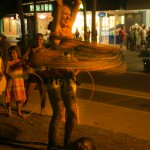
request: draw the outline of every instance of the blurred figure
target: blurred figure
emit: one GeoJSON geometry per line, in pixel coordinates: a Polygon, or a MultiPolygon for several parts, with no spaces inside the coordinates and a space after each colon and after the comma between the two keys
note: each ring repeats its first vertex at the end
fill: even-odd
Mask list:
{"type": "Polygon", "coordinates": [[[140,49],[140,42],[139,44],[140,39],[139,32],[137,27],[135,27],[134,30],[134,50],[137,51],[140,49]]]}
{"type": "Polygon", "coordinates": [[[147,47],[147,40],[146,42],[147,33],[146,26],[144,25],[141,32],[141,45],[142,49],[146,49],[147,47]]]}
{"type": "Polygon", "coordinates": [[[133,40],[133,32],[131,26],[127,32],[126,31],[127,37],[127,49],[129,50],[133,50],[134,41],[133,40]]]}
{"type": "Polygon", "coordinates": [[[89,30],[87,33],[87,38],[90,43],[90,41],[91,31],[89,30]]]}
{"type": "Polygon", "coordinates": [[[119,32],[120,44],[120,49],[122,49],[125,42],[126,32],[123,25],[122,27],[121,25],[121,28],[119,32]]]}
{"type": "Polygon", "coordinates": [[[79,29],[76,29],[75,36],[76,39],[79,39],[80,38],[80,34],[78,30],[79,29]]]}
{"type": "Polygon", "coordinates": [[[82,137],[73,142],[71,148],[68,150],[97,150],[95,143],[91,138],[87,137],[82,137]]]}
{"type": "Polygon", "coordinates": [[[3,95],[4,92],[6,87],[6,80],[4,72],[4,68],[3,61],[0,55],[0,95],[3,95]]]}
{"type": "Polygon", "coordinates": [[[141,26],[138,26],[138,30],[137,28],[138,32],[138,38],[139,36],[138,43],[138,50],[140,51],[141,40],[142,36],[142,30],[141,26]]]}
{"type": "Polygon", "coordinates": [[[150,48],[150,26],[147,32],[147,48],[150,48]]]}
{"type": "Polygon", "coordinates": [[[4,66],[4,70],[6,68],[6,64],[9,58],[8,51],[9,47],[11,46],[9,42],[7,41],[7,37],[6,36],[2,36],[1,38],[0,45],[1,52],[1,56],[3,60],[4,66]]]}

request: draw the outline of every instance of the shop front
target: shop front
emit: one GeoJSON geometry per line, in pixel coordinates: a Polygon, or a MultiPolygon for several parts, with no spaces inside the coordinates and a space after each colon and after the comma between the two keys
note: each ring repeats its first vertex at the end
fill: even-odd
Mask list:
{"type": "MultiPolygon", "coordinates": [[[[115,10],[113,11],[97,11],[96,14],[96,27],[97,41],[98,43],[115,44],[119,44],[119,32],[121,25],[124,25],[126,30],[128,30],[131,25],[134,24],[146,24],[145,18],[149,18],[147,17],[150,16],[150,11],[148,10],[144,10],[140,11],[134,10],[126,11],[128,10],[115,10]]],[[[44,38],[47,39],[49,35],[50,31],[48,27],[53,18],[52,14],[53,6],[51,3],[43,3],[41,4],[37,4],[36,7],[37,28],[37,32],[42,33],[44,34],[44,38]]],[[[15,15],[8,17],[4,17],[1,22],[1,33],[11,38],[16,38],[21,37],[21,29],[20,20],[17,15],[15,15]]],[[[25,17],[24,18],[26,34],[29,37],[33,37],[34,21],[34,8],[32,4],[28,5],[30,4],[26,5],[26,12],[24,13],[25,17]]],[[[80,33],[80,39],[84,41],[84,20],[83,11],[79,11],[76,19],[72,29],[72,33],[76,33],[75,32],[77,28],[80,33]]],[[[87,31],[89,34],[89,41],[91,41],[92,17],[92,12],[87,10],[86,14],[87,26],[87,31]]]]}
{"type": "MultiPolygon", "coordinates": [[[[18,14],[9,14],[1,19],[0,24],[1,35],[6,35],[9,41],[10,39],[10,42],[13,38],[13,40],[20,39],[21,37],[21,28],[20,19],[18,16],[18,14]]],[[[47,38],[47,36],[49,33],[48,26],[50,22],[51,21],[53,20],[52,13],[51,13],[53,8],[52,5],[53,4],[49,4],[45,3],[47,4],[38,4],[36,5],[36,9],[37,21],[36,19],[37,25],[37,32],[42,33],[46,36],[44,37],[47,38]]],[[[24,14],[25,32],[27,36],[27,37],[32,38],[34,33],[33,32],[35,27],[34,26],[34,8],[32,4],[28,5],[27,4],[27,9],[24,10],[26,10],[24,14]]]]}
{"type": "MultiPolygon", "coordinates": [[[[119,29],[121,25],[125,24],[125,18],[124,14],[114,14],[114,12],[101,12],[97,11],[96,14],[96,22],[97,42],[100,43],[113,44],[118,43],[118,35],[119,29]]],[[[73,33],[75,33],[75,30],[78,29],[81,34],[82,39],[84,39],[84,19],[83,14],[84,13],[80,12],[78,14],[72,30],[73,33]]],[[[92,12],[90,11],[86,13],[87,26],[87,30],[88,32],[91,31],[92,27],[92,12]]]]}

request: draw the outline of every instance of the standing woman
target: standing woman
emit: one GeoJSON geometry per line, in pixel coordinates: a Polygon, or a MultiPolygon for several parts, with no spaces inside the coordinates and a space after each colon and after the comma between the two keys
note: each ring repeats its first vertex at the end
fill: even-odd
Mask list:
{"type": "MultiPolygon", "coordinates": [[[[63,69],[55,68],[49,73],[51,74],[49,87],[48,88],[48,93],[49,97],[52,107],[53,111],[53,115],[49,126],[49,133],[48,150],[52,148],[55,148],[57,144],[57,138],[58,128],[64,114],[64,107],[66,110],[66,117],[65,128],[64,147],[66,148],[70,147],[71,143],[72,143],[71,140],[73,129],[77,121],[77,112],[76,91],[76,84],[74,80],[78,72],[79,71],[76,71],[72,68],[69,69],[65,68],[63,69]]],[[[76,18],[77,13],[79,9],[79,6],[81,2],[81,0],[75,0],[71,9],[67,6],[63,4],[63,0],[56,0],[56,7],[54,13],[54,20],[53,22],[51,32],[52,30],[52,44],[54,45],[58,45],[63,49],[67,48],[72,47],[70,41],[66,41],[64,42],[54,37],[58,37],[56,36],[72,39],[75,37],[72,33],[72,27],[74,22],[76,18]]]]}
{"type": "Polygon", "coordinates": [[[11,102],[14,101],[16,102],[17,110],[17,116],[22,117],[23,117],[23,115],[21,111],[21,102],[25,102],[26,98],[24,82],[23,75],[23,70],[21,66],[16,67],[15,65],[20,62],[21,62],[21,58],[20,60],[21,55],[20,48],[16,46],[11,46],[8,51],[9,53],[10,59],[7,63],[6,72],[7,78],[6,95],[6,101],[8,113],[9,116],[12,116],[11,106],[11,102]]]}

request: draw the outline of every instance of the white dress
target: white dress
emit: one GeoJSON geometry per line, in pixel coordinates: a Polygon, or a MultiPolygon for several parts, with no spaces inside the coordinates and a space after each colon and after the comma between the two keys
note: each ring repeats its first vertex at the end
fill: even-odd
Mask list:
{"type": "MultiPolygon", "coordinates": [[[[0,94],[1,96],[4,91],[5,91],[6,87],[6,80],[5,76],[3,76],[1,81],[0,82],[0,94]]],[[[2,58],[0,56],[0,72],[2,72],[2,58]]]]}

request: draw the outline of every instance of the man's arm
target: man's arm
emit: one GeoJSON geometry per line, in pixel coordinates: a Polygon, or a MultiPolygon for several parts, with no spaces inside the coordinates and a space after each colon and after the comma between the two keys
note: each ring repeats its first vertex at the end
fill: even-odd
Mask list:
{"type": "Polygon", "coordinates": [[[28,48],[26,52],[24,52],[26,53],[22,55],[21,59],[24,61],[28,56],[30,52],[30,49],[32,48],[28,48]]]}

